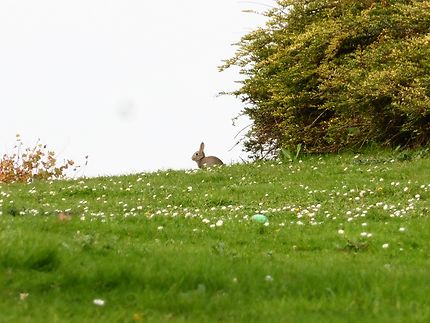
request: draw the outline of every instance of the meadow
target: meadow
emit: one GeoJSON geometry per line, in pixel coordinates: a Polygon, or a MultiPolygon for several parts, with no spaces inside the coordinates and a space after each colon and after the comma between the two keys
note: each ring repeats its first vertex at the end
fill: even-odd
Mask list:
{"type": "Polygon", "coordinates": [[[305,156],[301,159],[234,165],[204,170],[176,171],[172,170],[115,177],[85,178],[0,185],[0,322],[430,322],[430,158],[427,154],[392,152],[322,156],[305,156]],[[269,220],[263,223],[252,220],[253,214],[262,214],[269,220]]]}

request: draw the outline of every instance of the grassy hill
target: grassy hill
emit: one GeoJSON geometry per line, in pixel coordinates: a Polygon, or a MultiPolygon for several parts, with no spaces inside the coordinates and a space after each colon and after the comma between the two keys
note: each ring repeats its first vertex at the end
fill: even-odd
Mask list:
{"type": "Polygon", "coordinates": [[[20,184],[0,185],[0,322],[367,322],[428,322],[430,318],[430,229],[430,158],[412,154],[379,153],[370,155],[348,155],[309,157],[291,162],[271,162],[229,166],[209,170],[171,171],[123,176],[20,184]],[[265,224],[252,220],[253,214],[264,214],[268,220],[265,224]]]}

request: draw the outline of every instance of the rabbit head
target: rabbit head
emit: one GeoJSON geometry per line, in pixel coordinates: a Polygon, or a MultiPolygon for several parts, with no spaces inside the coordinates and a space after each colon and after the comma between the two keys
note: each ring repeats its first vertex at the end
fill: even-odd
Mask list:
{"type": "Polygon", "coordinates": [[[204,144],[203,141],[200,145],[200,149],[193,154],[192,159],[192,160],[197,162],[204,158],[205,157],[204,150],[204,144]]]}

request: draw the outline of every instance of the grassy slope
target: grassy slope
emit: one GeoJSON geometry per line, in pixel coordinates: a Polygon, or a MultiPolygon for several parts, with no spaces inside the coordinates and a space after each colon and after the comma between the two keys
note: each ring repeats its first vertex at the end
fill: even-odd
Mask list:
{"type": "Polygon", "coordinates": [[[0,321],[27,322],[121,322],[148,321],[203,322],[207,321],[290,322],[428,322],[430,318],[430,260],[429,256],[430,158],[402,161],[384,155],[377,157],[344,155],[309,158],[300,163],[238,165],[207,171],[180,172],[174,171],[118,177],[0,186],[0,321]],[[250,216],[259,212],[265,213],[271,223],[267,226],[249,220],[250,216]],[[70,221],[58,220],[58,212],[68,210],[73,215],[70,221]],[[105,299],[105,306],[94,306],[93,299],[105,299]],[[30,294],[20,301],[20,293],[30,294]]]}

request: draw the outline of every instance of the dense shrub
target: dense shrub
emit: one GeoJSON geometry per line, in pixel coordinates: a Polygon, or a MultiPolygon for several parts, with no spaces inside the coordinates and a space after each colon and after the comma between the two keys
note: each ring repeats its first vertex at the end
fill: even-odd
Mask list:
{"type": "Polygon", "coordinates": [[[61,178],[65,176],[65,173],[68,168],[74,165],[73,161],[69,160],[59,165],[56,157],[54,151],[48,151],[46,145],[38,144],[31,148],[25,148],[18,134],[17,137],[17,143],[12,154],[4,154],[0,161],[0,183],[27,182],[37,179],[44,180],[61,178]]]}
{"type": "Polygon", "coordinates": [[[304,152],[332,152],[347,148],[358,149],[370,143],[387,146],[422,147],[430,143],[430,1],[387,0],[383,1],[369,0],[358,1],[352,0],[278,0],[272,9],[264,13],[267,18],[266,26],[248,34],[241,39],[235,56],[224,63],[221,70],[235,66],[239,67],[243,78],[240,88],[231,93],[246,103],[243,113],[252,119],[253,125],[245,139],[245,147],[254,157],[277,152],[281,147],[292,150],[300,144],[304,152]]]}

